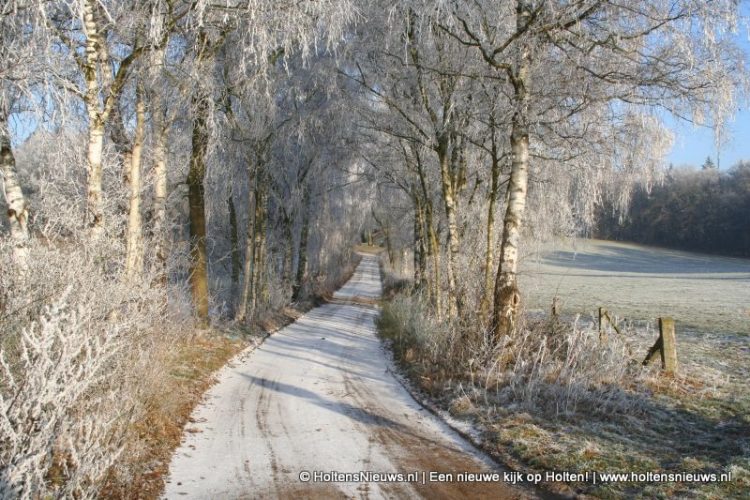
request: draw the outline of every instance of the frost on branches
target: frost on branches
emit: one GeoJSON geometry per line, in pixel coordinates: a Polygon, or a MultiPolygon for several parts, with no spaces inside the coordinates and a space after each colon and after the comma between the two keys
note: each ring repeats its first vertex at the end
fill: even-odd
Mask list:
{"type": "Polygon", "coordinates": [[[91,319],[81,307],[70,307],[70,286],[60,297],[46,308],[40,318],[23,330],[14,349],[8,349],[0,354],[2,381],[0,388],[0,497],[36,498],[50,494],[60,497],[90,497],[97,482],[118,456],[121,448],[116,425],[121,416],[110,408],[116,395],[113,385],[104,381],[112,367],[111,360],[124,345],[118,327],[114,324],[104,332],[91,332],[91,319]]]}

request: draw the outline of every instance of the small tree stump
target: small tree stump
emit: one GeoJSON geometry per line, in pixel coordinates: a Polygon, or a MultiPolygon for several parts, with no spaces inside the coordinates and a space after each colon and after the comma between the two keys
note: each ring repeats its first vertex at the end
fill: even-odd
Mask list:
{"type": "Polygon", "coordinates": [[[643,366],[647,365],[655,359],[657,352],[661,355],[662,369],[667,373],[676,374],[678,367],[676,348],[676,340],[674,319],[667,317],[659,318],[659,337],[653,346],[652,346],[643,362],[643,366]]]}

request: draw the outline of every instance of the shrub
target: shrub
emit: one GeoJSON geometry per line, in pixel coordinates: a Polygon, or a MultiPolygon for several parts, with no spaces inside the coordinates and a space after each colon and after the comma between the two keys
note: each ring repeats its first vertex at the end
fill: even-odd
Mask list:
{"type": "MultiPolygon", "coordinates": [[[[103,256],[114,250],[107,241],[95,243],[71,239],[54,243],[33,240],[29,269],[23,273],[7,262],[0,263],[0,289],[4,290],[3,311],[0,315],[0,496],[26,498],[60,497],[87,498],[95,496],[107,471],[121,454],[129,426],[144,413],[138,392],[152,382],[133,375],[136,358],[150,359],[151,353],[141,348],[149,341],[158,319],[164,315],[162,290],[148,288],[152,276],[144,276],[142,284],[126,284],[119,271],[105,265],[103,256]]],[[[9,241],[0,239],[0,247],[8,245],[9,241]]]]}

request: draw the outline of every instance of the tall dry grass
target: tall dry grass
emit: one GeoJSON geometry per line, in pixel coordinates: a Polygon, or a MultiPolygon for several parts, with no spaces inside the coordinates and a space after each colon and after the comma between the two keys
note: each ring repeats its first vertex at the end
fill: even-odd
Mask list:
{"type": "Polygon", "coordinates": [[[453,321],[438,319],[423,294],[410,292],[403,280],[384,271],[385,292],[392,299],[384,303],[377,325],[382,336],[390,343],[401,366],[420,381],[423,387],[434,394],[450,386],[470,387],[484,401],[503,406],[515,405],[532,412],[564,417],[580,413],[609,415],[614,412],[627,413],[640,411],[630,394],[635,388],[642,387],[648,375],[632,358],[630,346],[625,338],[613,337],[604,342],[599,340],[599,332],[577,320],[571,323],[554,319],[539,321],[524,320],[515,335],[502,338],[499,343],[493,342],[479,320],[469,314],[453,321]]]}

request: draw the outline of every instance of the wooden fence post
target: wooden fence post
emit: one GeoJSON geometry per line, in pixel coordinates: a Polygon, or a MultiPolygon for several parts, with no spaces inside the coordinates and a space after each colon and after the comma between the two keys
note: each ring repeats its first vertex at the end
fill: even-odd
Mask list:
{"type": "Polygon", "coordinates": [[[660,336],[662,340],[662,366],[665,371],[672,374],[677,373],[677,362],[675,326],[673,318],[659,318],[660,336]]]}
{"type": "Polygon", "coordinates": [[[676,340],[674,320],[669,317],[659,318],[659,337],[653,346],[652,346],[643,362],[643,366],[647,365],[655,359],[657,351],[661,358],[662,368],[666,373],[673,374],[677,372],[678,366],[676,348],[676,340]]]}

